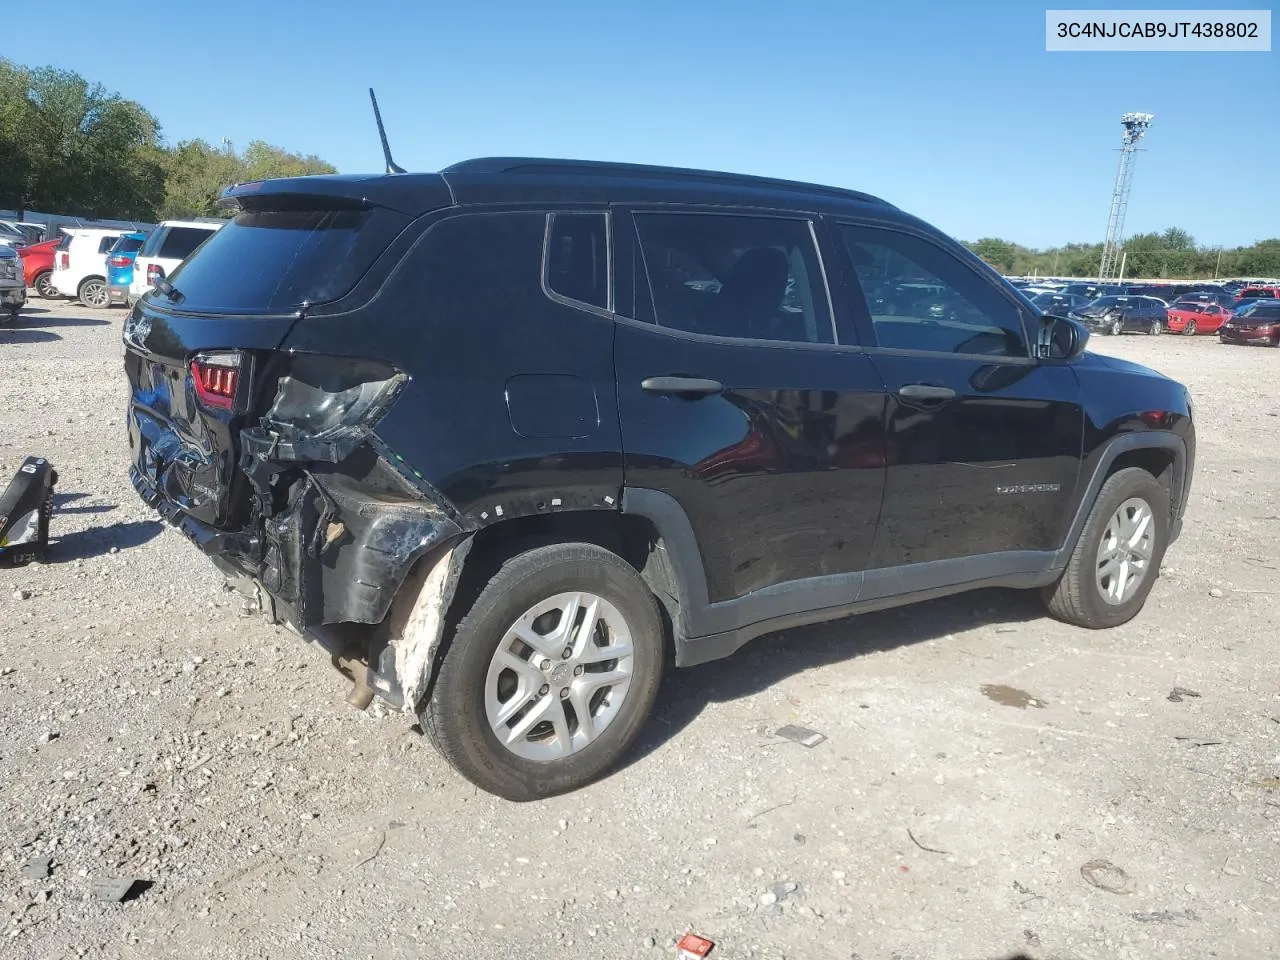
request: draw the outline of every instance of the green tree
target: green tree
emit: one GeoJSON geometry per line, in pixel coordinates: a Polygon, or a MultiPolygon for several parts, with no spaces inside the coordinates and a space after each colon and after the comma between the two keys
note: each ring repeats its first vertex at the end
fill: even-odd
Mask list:
{"type": "Polygon", "coordinates": [[[25,205],[86,216],[149,219],[153,217],[163,193],[163,171],[156,153],[161,144],[159,121],[141,106],[86,80],[74,72],[46,67],[23,72],[27,81],[25,95],[27,101],[25,143],[27,161],[25,205]]]}

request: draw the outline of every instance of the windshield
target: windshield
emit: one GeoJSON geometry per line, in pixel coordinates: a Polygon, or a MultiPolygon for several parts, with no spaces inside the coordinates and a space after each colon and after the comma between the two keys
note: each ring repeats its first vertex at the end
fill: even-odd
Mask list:
{"type": "Polygon", "coordinates": [[[1239,296],[1243,299],[1272,299],[1276,296],[1274,292],[1268,289],[1262,288],[1247,288],[1241,292],[1239,296]]]}
{"type": "Polygon", "coordinates": [[[336,299],[347,294],[408,219],[385,209],[361,209],[246,210],[217,232],[170,276],[170,283],[180,291],[182,308],[277,311],[336,299]]]}
{"type": "Polygon", "coordinates": [[[1239,313],[1237,317],[1246,318],[1255,322],[1272,322],[1280,319],[1280,303],[1256,303],[1239,313]]]}

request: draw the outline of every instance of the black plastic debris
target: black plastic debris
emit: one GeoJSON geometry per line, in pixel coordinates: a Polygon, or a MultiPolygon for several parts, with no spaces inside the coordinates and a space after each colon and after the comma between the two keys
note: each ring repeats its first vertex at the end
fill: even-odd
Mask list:
{"type": "Polygon", "coordinates": [[[1201,693],[1182,687],[1174,687],[1167,697],[1167,700],[1171,702],[1182,702],[1184,698],[1197,698],[1201,697],[1201,693]]]}
{"type": "Polygon", "coordinates": [[[27,457],[0,498],[0,561],[12,565],[23,565],[35,560],[42,560],[48,544],[49,527],[53,506],[53,489],[59,479],[51,464],[43,458],[27,457]]]}

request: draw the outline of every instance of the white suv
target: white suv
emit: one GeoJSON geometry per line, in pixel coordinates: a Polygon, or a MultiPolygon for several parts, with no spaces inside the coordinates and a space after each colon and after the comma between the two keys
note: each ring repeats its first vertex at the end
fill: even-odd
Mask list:
{"type": "Polygon", "coordinates": [[[211,222],[164,220],[144,243],[134,262],[133,278],[129,288],[128,299],[130,305],[150,290],[158,280],[166,277],[202,243],[223,225],[219,222],[211,222]]]}
{"type": "Polygon", "coordinates": [[[119,237],[129,231],[117,229],[83,228],[64,227],[62,237],[54,253],[53,271],[50,283],[56,293],[69,298],[78,298],[86,307],[105,307],[109,306],[106,273],[106,255],[119,237]]]}

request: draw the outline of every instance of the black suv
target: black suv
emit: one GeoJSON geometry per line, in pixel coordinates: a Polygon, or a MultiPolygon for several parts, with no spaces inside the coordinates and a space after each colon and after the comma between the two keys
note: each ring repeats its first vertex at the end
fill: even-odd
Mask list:
{"type": "Polygon", "coordinates": [[[1053,616],[1090,628],[1124,624],[1140,610],[1180,525],[1196,453],[1189,398],[1182,385],[1134,364],[1084,353],[1088,332],[1071,318],[1045,316],[964,247],[888,203],[854,191],[725,174],[603,163],[490,158],[459,163],[439,173],[285,179],[237,185],[226,192],[235,218],[132,310],[124,329],[134,487],[272,617],[323,645],[354,680],[351,701],[366,705],[374,694],[416,715],[457,770],[490,792],[523,800],[574,788],[610,769],[647,719],[668,654],[679,667],[725,657],[759,634],[990,585],[1041,589],[1053,616]]]}
{"type": "Polygon", "coordinates": [[[1168,315],[1166,305],[1158,298],[1143,296],[1103,296],[1070,315],[1092,328],[1109,335],[1118,335],[1128,332],[1137,332],[1155,335],[1161,334],[1167,326],[1168,315]]]}

